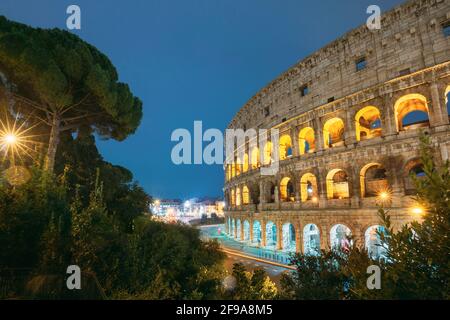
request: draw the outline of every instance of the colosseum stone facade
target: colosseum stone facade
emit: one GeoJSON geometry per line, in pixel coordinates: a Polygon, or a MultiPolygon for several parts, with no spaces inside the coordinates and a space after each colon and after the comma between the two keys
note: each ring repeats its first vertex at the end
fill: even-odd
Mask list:
{"type": "Polygon", "coordinates": [[[309,252],[344,244],[350,232],[355,242],[366,246],[370,254],[380,254],[377,244],[377,230],[381,230],[377,212],[380,204],[389,208],[394,227],[398,227],[414,218],[414,185],[411,180],[411,172],[420,177],[423,173],[419,159],[419,132],[423,131],[430,135],[437,161],[448,161],[450,149],[450,132],[448,104],[450,85],[450,0],[411,0],[382,15],[381,30],[369,30],[365,25],[351,31],[298,63],[282,74],[248,101],[230,122],[229,129],[279,129],[279,145],[274,147],[269,140],[260,150],[246,139],[244,145],[236,145],[234,163],[225,166],[226,232],[239,241],[275,250],[309,252]],[[261,175],[261,168],[273,161],[270,157],[275,147],[279,150],[279,171],[273,176],[261,175]],[[244,158],[236,156],[241,149],[244,158]]]}

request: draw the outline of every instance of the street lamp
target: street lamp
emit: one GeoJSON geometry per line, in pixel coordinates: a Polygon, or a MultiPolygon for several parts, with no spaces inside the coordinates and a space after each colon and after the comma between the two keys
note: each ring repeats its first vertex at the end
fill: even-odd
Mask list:
{"type": "Polygon", "coordinates": [[[9,133],[5,135],[2,140],[3,140],[5,144],[9,145],[13,145],[16,144],[17,140],[17,136],[16,135],[12,133],[9,133]]]}
{"type": "Polygon", "coordinates": [[[411,208],[411,213],[416,216],[420,217],[424,214],[424,210],[423,208],[419,206],[414,206],[416,207],[411,208]]]}

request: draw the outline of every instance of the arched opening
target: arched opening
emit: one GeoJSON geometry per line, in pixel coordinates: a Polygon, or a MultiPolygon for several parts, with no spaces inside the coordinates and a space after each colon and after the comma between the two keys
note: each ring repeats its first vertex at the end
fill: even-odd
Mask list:
{"type": "Polygon", "coordinates": [[[247,186],[244,186],[242,190],[242,203],[245,205],[249,204],[250,201],[248,200],[250,199],[249,190],[247,186]]]}
{"type": "Polygon", "coordinates": [[[326,179],[327,191],[327,195],[328,199],[342,199],[349,198],[350,194],[349,191],[348,178],[347,174],[344,170],[340,169],[334,169],[329,172],[326,179]]]}
{"type": "Polygon", "coordinates": [[[266,225],[266,247],[274,249],[276,247],[277,237],[277,233],[276,226],[272,221],[268,221],[266,225]]]}
{"type": "Polygon", "coordinates": [[[281,180],[280,185],[280,197],[282,201],[287,202],[294,202],[295,200],[295,195],[294,186],[290,178],[289,177],[285,177],[281,180]]]}
{"type": "Polygon", "coordinates": [[[272,153],[273,147],[272,142],[269,141],[265,143],[264,150],[264,155],[263,164],[266,165],[270,165],[272,161],[272,153]]]}
{"type": "Polygon", "coordinates": [[[427,102],[426,98],[422,95],[418,94],[409,94],[404,96],[397,100],[394,107],[396,123],[398,131],[412,130],[421,128],[425,127],[429,127],[429,111],[427,102]]]}
{"type": "Polygon", "coordinates": [[[324,144],[325,148],[329,148],[333,147],[342,146],[344,143],[344,133],[345,129],[343,120],[339,118],[332,118],[325,123],[323,128],[324,144]]]}
{"type": "Polygon", "coordinates": [[[226,179],[228,182],[231,178],[231,165],[226,165],[226,179]]]}
{"type": "Polygon", "coordinates": [[[236,226],[235,224],[235,220],[234,217],[231,221],[231,236],[234,237],[236,236],[235,230],[236,226]]]}
{"type": "Polygon", "coordinates": [[[260,246],[261,244],[261,226],[260,222],[256,220],[256,221],[253,222],[253,239],[252,243],[257,245],[260,246]]]}
{"type": "Polygon", "coordinates": [[[227,219],[227,227],[228,235],[232,235],[232,232],[231,219],[229,216],[227,219]]]}
{"type": "Polygon", "coordinates": [[[236,164],[233,162],[231,165],[231,176],[233,179],[236,175],[236,164]]]}
{"type": "Polygon", "coordinates": [[[416,194],[416,188],[415,184],[414,179],[421,179],[425,178],[426,175],[423,168],[423,164],[421,163],[420,159],[413,159],[408,162],[405,167],[405,175],[404,179],[405,189],[405,194],[408,195],[412,195],[416,194]]]}
{"type": "Polygon", "coordinates": [[[243,223],[244,232],[244,236],[243,241],[249,241],[250,239],[250,224],[246,219],[243,223]]]}
{"type": "Polygon", "coordinates": [[[237,235],[236,233],[236,237],[239,241],[241,238],[241,223],[240,219],[237,219],[236,222],[236,227],[237,231],[236,229],[237,235]]]}
{"type": "Polygon", "coordinates": [[[244,173],[248,171],[249,169],[249,157],[247,153],[245,153],[244,156],[242,167],[242,169],[244,173]]]}
{"type": "Polygon", "coordinates": [[[258,147],[254,147],[251,152],[251,168],[253,169],[257,169],[260,165],[260,154],[259,149],[258,147]]]}
{"type": "Polygon", "coordinates": [[[382,132],[381,125],[380,111],[376,107],[372,106],[368,106],[363,108],[357,113],[355,117],[356,127],[356,135],[357,141],[370,139],[372,138],[381,136],[382,132]]]}
{"type": "Polygon", "coordinates": [[[282,245],[284,251],[295,252],[296,250],[296,235],[294,226],[290,223],[287,223],[283,225],[282,230],[282,234],[283,238],[282,245]]]}
{"type": "Polygon", "coordinates": [[[369,255],[372,259],[377,260],[385,257],[387,249],[381,242],[381,235],[386,234],[386,230],[383,226],[375,225],[368,228],[365,233],[365,247],[369,255]]]}
{"type": "Polygon", "coordinates": [[[236,189],[236,206],[240,206],[241,204],[241,191],[239,187],[237,188],[236,189]]]}
{"type": "Polygon", "coordinates": [[[231,204],[232,206],[236,205],[236,202],[235,191],[233,188],[231,191],[231,204]]]}
{"type": "Polygon", "coordinates": [[[236,159],[236,163],[235,168],[236,172],[236,176],[239,176],[241,174],[242,160],[243,159],[237,158],[236,159]]]}
{"type": "Polygon", "coordinates": [[[301,194],[301,201],[304,202],[312,200],[313,201],[317,201],[318,193],[317,184],[317,180],[315,176],[311,173],[305,173],[301,178],[300,184],[301,194]]]}
{"type": "Polygon", "coordinates": [[[346,250],[350,249],[351,243],[350,236],[351,238],[351,230],[346,226],[342,224],[337,224],[332,227],[330,231],[330,241],[332,249],[345,250],[346,250]]]}
{"type": "Polygon", "coordinates": [[[374,197],[379,195],[383,193],[389,192],[389,185],[385,169],[381,165],[377,163],[371,163],[364,166],[361,170],[360,175],[360,179],[361,197],[374,197]]]}
{"type": "Polygon", "coordinates": [[[311,153],[315,151],[315,134],[313,128],[309,127],[307,127],[302,129],[299,133],[299,151],[300,155],[306,154],[307,153],[311,153]]]}
{"type": "Polygon", "coordinates": [[[292,146],[291,137],[288,135],[286,134],[282,136],[281,137],[279,141],[279,152],[280,160],[284,160],[287,158],[292,156],[292,146]]]}
{"type": "Polygon", "coordinates": [[[265,193],[266,203],[274,203],[275,201],[275,187],[274,183],[273,183],[269,181],[269,182],[266,183],[265,188],[265,193]]]}
{"type": "Polygon", "coordinates": [[[314,224],[309,224],[304,227],[303,231],[304,253],[307,255],[316,255],[320,253],[320,233],[318,227],[314,224]]]}

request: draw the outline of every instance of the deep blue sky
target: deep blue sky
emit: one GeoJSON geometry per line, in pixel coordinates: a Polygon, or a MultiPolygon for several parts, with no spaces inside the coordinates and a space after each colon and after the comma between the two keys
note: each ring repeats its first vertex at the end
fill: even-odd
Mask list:
{"type": "Polygon", "coordinates": [[[352,29],[365,22],[367,18],[366,9],[370,4],[378,4],[384,12],[403,1],[399,0],[322,0],[318,1],[280,0],[132,0],[125,1],[94,0],[0,0],[0,14],[14,20],[35,26],[66,28],[66,7],[71,4],[80,5],[82,12],[82,30],[75,32],[109,56],[119,72],[121,81],[129,83],[134,93],[144,101],[144,117],[138,132],[123,142],[108,141],[99,143],[101,152],[108,161],[125,166],[133,171],[135,177],[149,193],[157,197],[185,198],[208,195],[213,196],[222,195],[223,177],[222,167],[201,165],[181,166],[172,165],[170,153],[174,144],[170,140],[171,132],[177,128],[193,129],[193,120],[202,120],[204,128],[217,128],[224,130],[233,116],[246,101],[261,88],[294,63],[352,29]]]}

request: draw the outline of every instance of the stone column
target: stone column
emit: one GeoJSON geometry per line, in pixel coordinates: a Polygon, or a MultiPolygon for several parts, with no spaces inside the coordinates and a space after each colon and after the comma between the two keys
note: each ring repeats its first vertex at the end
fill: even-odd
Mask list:
{"type": "Polygon", "coordinates": [[[395,116],[394,103],[391,96],[387,95],[385,95],[383,99],[384,105],[384,107],[381,115],[382,119],[382,135],[384,136],[388,136],[393,135],[397,133],[397,128],[395,120],[395,116]]]}
{"type": "Polygon", "coordinates": [[[315,151],[320,151],[324,149],[324,148],[323,127],[320,119],[316,114],[316,118],[314,120],[314,124],[315,144],[315,151]]]}
{"type": "Polygon", "coordinates": [[[345,112],[346,112],[346,118],[344,127],[345,129],[345,133],[344,137],[346,145],[350,145],[356,143],[356,134],[355,121],[352,110],[347,109],[345,112]]]}
{"type": "Polygon", "coordinates": [[[298,224],[295,224],[296,248],[296,252],[301,253],[303,253],[303,232],[301,228],[301,224],[300,223],[296,223],[298,224]]]}
{"type": "Polygon", "coordinates": [[[282,250],[283,235],[282,228],[282,222],[280,221],[276,223],[277,235],[276,251],[277,250],[282,250]]]}
{"type": "Polygon", "coordinates": [[[319,208],[326,208],[327,206],[327,198],[328,200],[327,193],[327,184],[326,180],[327,172],[324,170],[319,171],[319,172],[316,177],[317,181],[317,185],[319,198],[319,208]]]}
{"type": "Polygon", "coordinates": [[[237,219],[234,219],[234,234],[233,236],[236,240],[237,238],[237,219]]]}
{"type": "Polygon", "coordinates": [[[360,204],[361,192],[360,185],[359,172],[357,167],[352,167],[348,168],[350,176],[349,187],[350,196],[351,200],[351,207],[354,208],[359,208],[360,204]]]}
{"type": "Polygon", "coordinates": [[[330,231],[327,225],[320,225],[320,248],[324,250],[329,250],[330,246],[329,239],[329,233],[330,231]]]}
{"type": "Polygon", "coordinates": [[[260,204],[262,205],[266,203],[265,198],[265,193],[264,182],[262,181],[259,182],[260,193],[259,198],[260,196],[260,204]]]}
{"type": "Polygon", "coordinates": [[[244,222],[241,218],[241,223],[240,236],[240,240],[243,241],[244,241],[244,222]]]}
{"type": "Polygon", "coordinates": [[[293,157],[298,157],[300,154],[299,144],[298,129],[296,126],[291,126],[290,131],[290,133],[293,145],[292,148],[293,157]]]}
{"type": "Polygon", "coordinates": [[[445,101],[444,99],[441,100],[441,96],[439,92],[439,86],[437,82],[433,81],[430,86],[430,90],[431,96],[432,107],[430,111],[432,114],[433,122],[433,126],[438,126],[448,124],[449,122],[448,116],[446,108],[445,101]]]}
{"type": "Polygon", "coordinates": [[[262,220],[261,222],[260,220],[261,230],[261,247],[265,247],[266,245],[266,222],[262,220]]]}
{"type": "Polygon", "coordinates": [[[254,235],[253,232],[253,225],[254,221],[252,220],[250,220],[249,223],[250,223],[249,230],[249,239],[252,244],[253,242],[254,235]]]}

